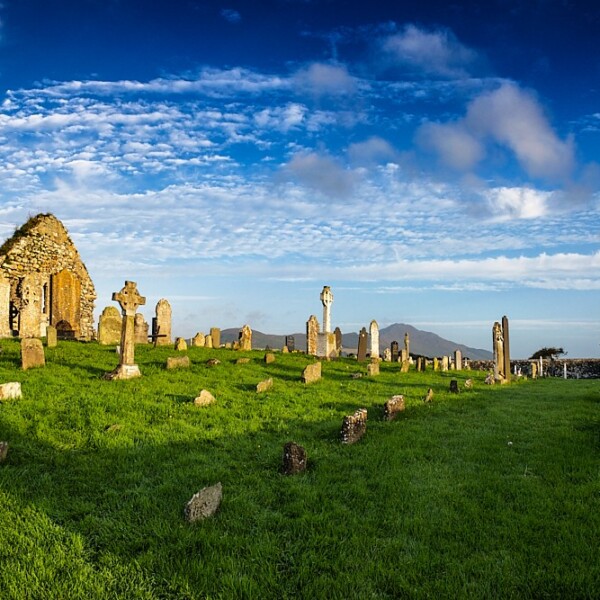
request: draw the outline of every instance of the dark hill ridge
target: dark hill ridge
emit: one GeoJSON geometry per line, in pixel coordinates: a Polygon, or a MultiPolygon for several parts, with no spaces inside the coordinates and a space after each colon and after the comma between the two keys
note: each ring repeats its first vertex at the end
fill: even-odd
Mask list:
{"type": "MultiPolygon", "coordinates": [[[[490,360],[494,357],[491,351],[473,348],[442,338],[434,333],[420,330],[410,325],[398,323],[380,329],[380,350],[390,346],[393,341],[397,341],[401,350],[404,346],[404,334],[408,332],[410,339],[410,354],[421,355],[429,357],[440,357],[444,355],[452,355],[455,350],[460,350],[464,358],[469,358],[473,360],[490,360]]],[[[266,334],[253,329],[252,348],[266,348],[281,349],[285,343],[285,335],[266,334]]],[[[358,341],[358,333],[343,334],[343,346],[345,352],[356,353],[358,341]]],[[[239,329],[222,329],[221,336],[222,343],[232,342],[238,339],[239,329]]],[[[306,351],[306,333],[294,333],[295,345],[296,350],[306,351]]]]}

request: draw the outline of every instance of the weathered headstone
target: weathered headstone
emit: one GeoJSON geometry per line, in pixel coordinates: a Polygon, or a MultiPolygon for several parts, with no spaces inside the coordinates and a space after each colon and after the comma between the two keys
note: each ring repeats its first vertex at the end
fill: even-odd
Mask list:
{"type": "Polygon", "coordinates": [[[273,381],[272,377],[267,379],[262,381],[257,384],[256,388],[256,392],[259,393],[265,392],[273,388],[273,381]]]}
{"type": "Polygon", "coordinates": [[[385,348],[384,350],[383,357],[384,362],[391,362],[392,358],[391,357],[391,351],[389,348],[385,348]]]}
{"type": "Polygon", "coordinates": [[[341,431],[341,442],[345,444],[353,444],[362,438],[366,432],[367,420],[367,409],[363,408],[358,410],[352,415],[345,416],[343,420],[341,431]]]}
{"type": "Polygon", "coordinates": [[[532,379],[536,379],[537,377],[538,370],[538,366],[536,362],[532,361],[529,366],[530,366],[530,376],[532,379]]]}
{"type": "Polygon", "coordinates": [[[98,343],[102,345],[114,345],[120,343],[122,328],[122,319],[118,309],[113,306],[107,306],[102,312],[99,319],[98,332],[98,343]]]}
{"type": "Polygon", "coordinates": [[[450,382],[450,386],[449,391],[452,393],[459,393],[458,381],[456,379],[452,379],[450,382]]]}
{"type": "Polygon", "coordinates": [[[136,313],[134,320],[134,336],[136,344],[148,344],[149,342],[148,337],[149,325],[146,321],[144,317],[141,313],[136,313]]]}
{"type": "Polygon", "coordinates": [[[488,385],[492,385],[494,384],[496,379],[495,378],[494,373],[489,373],[486,377],[484,383],[488,385]]]}
{"type": "Polygon", "coordinates": [[[247,351],[252,349],[252,331],[250,327],[246,323],[242,328],[239,333],[239,350],[243,351],[247,351]]]}
{"type": "Polygon", "coordinates": [[[215,397],[207,390],[203,389],[200,393],[194,400],[194,404],[197,406],[207,406],[216,402],[215,397]]]}
{"type": "Polygon", "coordinates": [[[220,328],[216,327],[211,327],[210,332],[210,336],[212,339],[212,347],[215,348],[220,348],[221,342],[221,333],[220,328]]]}
{"type": "Polygon", "coordinates": [[[120,355],[120,361],[118,367],[113,371],[105,375],[106,379],[128,379],[142,376],[139,367],[135,364],[134,357],[135,351],[134,324],[135,314],[139,306],[144,305],[146,301],[145,297],[140,296],[137,289],[136,283],[131,281],[125,281],[124,287],[118,292],[113,293],[112,300],[118,302],[122,311],[122,329],[120,355]]]}
{"type": "Polygon", "coordinates": [[[285,348],[286,346],[289,352],[294,352],[295,350],[295,339],[293,335],[289,335],[285,337],[285,348]]]}
{"type": "Polygon", "coordinates": [[[394,363],[398,362],[399,352],[399,346],[397,341],[392,341],[391,346],[391,361],[394,363]]]}
{"type": "Polygon", "coordinates": [[[334,331],[335,340],[336,352],[338,356],[342,356],[341,355],[343,348],[343,336],[340,327],[336,327],[334,331]]]}
{"type": "Polygon", "coordinates": [[[204,488],[194,495],[186,505],[184,512],[186,520],[191,523],[213,516],[217,511],[222,500],[222,484],[219,482],[213,486],[204,488]]]}
{"type": "Polygon", "coordinates": [[[187,351],[188,347],[187,348],[187,343],[185,339],[181,337],[177,337],[175,342],[174,349],[177,351],[187,351]]]}
{"type": "Polygon", "coordinates": [[[206,361],[206,365],[211,368],[221,364],[221,361],[219,359],[215,358],[211,358],[206,361]]]}
{"type": "Polygon", "coordinates": [[[473,380],[469,378],[469,379],[466,380],[464,385],[466,389],[472,389],[473,387],[473,380]]]}
{"type": "Polygon", "coordinates": [[[357,360],[360,362],[366,360],[367,356],[367,333],[366,328],[363,327],[359,333],[358,341],[357,360]]]}
{"type": "Polygon", "coordinates": [[[45,358],[43,346],[41,340],[36,338],[25,338],[21,340],[21,353],[22,369],[25,370],[36,367],[41,367],[45,366],[45,358]]]}
{"type": "Polygon", "coordinates": [[[380,369],[379,360],[380,359],[376,358],[375,359],[371,358],[371,362],[367,365],[367,375],[370,376],[380,375],[380,369]]]}
{"type": "Polygon", "coordinates": [[[154,336],[156,346],[168,346],[172,344],[171,332],[172,324],[172,309],[168,300],[163,298],[159,300],[155,308],[155,317],[153,320],[153,338],[154,336]]]}
{"type": "Polygon", "coordinates": [[[311,315],[308,320],[306,324],[306,339],[307,347],[306,352],[308,355],[317,356],[317,348],[319,329],[319,323],[315,315],[311,315]]]}
{"type": "Polygon", "coordinates": [[[208,348],[212,349],[213,347],[213,342],[212,337],[211,335],[207,335],[206,337],[205,335],[205,347],[208,348]]]}
{"type": "Polygon", "coordinates": [[[424,370],[422,366],[422,364],[423,360],[421,356],[417,357],[417,363],[416,368],[417,372],[420,372],[424,370]]]}
{"type": "Polygon", "coordinates": [[[454,358],[455,370],[459,371],[463,369],[462,362],[462,355],[461,351],[457,349],[454,353],[454,358]]]}
{"type": "Polygon", "coordinates": [[[18,399],[22,397],[21,382],[7,382],[9,383],[0,384],[0,400],[14,399],[18,399]]]}
{"type": "Polygon", "coordinates": [[[430,402],[433,400],[434,394],[433,389],[431,388],[429,388],[426,395],[423,399],[424,402],[430,402]]]}
{"type": "Polygon", "coordinates": [[[505,377],[508,383],[511,379],[510,356],[510,345],[509,324],[507,316],[502,316],[502,327],[504,342],[503,351],[504,367],[505,377]]]}
{"type": "Polygon", "coordinates": [[[185,355],[184,356],[168,357],[166,361],[166,369],[171,370],[183,368],[189,368],[191,364],[189,356],[185,355]]]}
{"type": "Polygon", "coordinates": [[[251,361],[251,359],[247,357],[241,357],[243,358],[239,358],[236,360],[236,364],[240,365],[241,364],[249,364],[251,361]]]}
{"type": "Polygon", "coordinates": [[[408,360],[410,356],[410,338],[408,332],[405,332],[404,339],[404,349],[406,352],[406,360],[408,360]]]}
{"type": "Polygon", "coordinates": [[[205,345],[205,336],[203,333],[199,332],[192,338],[192,346],[195,347],[204,347],[205,345]]]}
{"type": "Polygon", "coordinates": [[[286,345],[284,345],[281,350],[282,354],[289,354],[290,351],[286,345]]]}
{"type": "Polygon", "coordinates": [[[378,324],[375,320],[371,320],[369,328],[370,352],[370,356],[378,358],[380,353],[379,342],[379,328],[378,324]]]}
{"type": "Polygon", "coordinates": [[[434,357],[433,360],[433,369],[434,371],[438,371],[439,369],[439,361],[437,357],[434,357]]]}
{"type": "Polygon", "coordinates": [[[282,472],[286,475],[294,475],[305,471],[307,467],[307,457],[306,450],[301,446],[291,441],[285,444],[283,452],[283,459],[282,472]]]}
{"type": "Polygon", "coordinates": [[[271,352],[267,352],[264,356],[264,363],[266,364],[270,364],[275,362],[276,360],[275,354],[271,352]]]}
{"type": "Polygon", "coordinates": [[[46,346],[49,348],[55,348],[57,345],[57,329],[49,324],[46,329],[46,346]]]}
{"type": "Polygon", "coordinates": [[[441,368],[442,372],[447,372],[448,370],[448,356],[445,356],[445,354],[442,358],[442,363],[441,368]]]}
{"type": "Polygon", "coordinates": [[[405,411],[405,401],[403,395],[395,395],[385,402],[384,407],[384,420],[391,421],[395,419],[399,412],[405,411]]]}
{"type": "Polygon", "coordinates": [[[308,384],[315,382],[321,379],[321,371],[322,371],[320,362],[316,362],[307,366],[304,370],[301,378],[303,383],[308,384]]]}

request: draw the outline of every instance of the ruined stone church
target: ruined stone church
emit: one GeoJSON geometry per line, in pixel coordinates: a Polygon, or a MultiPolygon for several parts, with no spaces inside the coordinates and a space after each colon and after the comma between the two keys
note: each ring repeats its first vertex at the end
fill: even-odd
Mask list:
{"type": "Polygon", "coordinates": [[[50,325],[56,327],[59,339],[91,340],[94,336],[94,322],[93,311],[96,292],[89,274],[63,224],[52,214],[40,214],[31,218],[22,226],[0,248],[0,337],[40,337],[46,335],[46,328],[50,325]]]}

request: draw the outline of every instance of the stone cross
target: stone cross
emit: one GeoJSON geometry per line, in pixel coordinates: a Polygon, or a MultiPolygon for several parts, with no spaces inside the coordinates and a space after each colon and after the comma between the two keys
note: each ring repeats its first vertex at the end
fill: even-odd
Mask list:
{"type": "Polygon", "coordinates": [[[321,301],[323,305],[323,332],[328,334],[331,330],[331,313],[330,315],[331,308],[334,298],[329,286],[324,286],[320,296],[321,301]]]}
{"type": "Polygon", "coordinates": [[[122,325],[120,349],[120,360],[119,365],[116,370],[106,376],[109,379],[126,379],[140,376],[139,368],[135,364],[134,360],[135,340],[135,315],[138,307],[145,304],[146,300],[145,297],[140,296],[137,290],[136,282],[126,281],[124,287],[118,292],[113,293],[112,300],[118,302],[121,308],[123,317],[122,321],[122,325]]]}

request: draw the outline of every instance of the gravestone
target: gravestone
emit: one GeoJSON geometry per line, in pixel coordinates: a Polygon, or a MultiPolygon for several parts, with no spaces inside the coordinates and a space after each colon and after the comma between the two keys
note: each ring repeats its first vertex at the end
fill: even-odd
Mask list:
{"type": "Polygon", "coordinates": [[[404,349],[406,353],[406,360],[408,360],[410,356],[410,338],[408,332],[405,332],[404,339],[404,349]]]}
{"type": "Polygon", "coordinates": [[[192,338],[192,346],[195,347],[204,347],[205,345],[205,336],[203,333],[199,332],[192,338]]]}
{"type": "Polygon", "coordinates": [[[49,324],[46,329],[46,346],[49,348],[55,348],[57,345],[57,329],[49,324]]]}
{"type": "Polygon", "coordinates": [[[459,393],[458,381],[456,379],[452,379],[450,382],[450,386],[449,391],[452,393],[459,393]]]}
{"type": "Polygon", "coordinates": [[[380,369],[379,360],[380,359],[371,357],[371,361],[367,366],[367,375],[369,376],[373,376],[381,374],[380,373],[380,369]]]}
{"type": "Polygon", "coordinates": [[[442,363],[441,368],[442,372],[447,372],[448,370],[448,356],[443,356],[442,359],[442,363]]]}
{"type": "Polygon", "coordinates": [[[427,393],[425,397],[423,399],[424,402],[431,402],[433,399],[434,393],[432,388],[429,388],[427,393]]]}
{"type": "Polygon", "coordinates": [[[472,389],[473,387],[473,380],[469,378],[469,379],[466,380],[464,385],[466,389],[472,389]]]}
{"type": "Polygon", "coordinates": [[[248,351],[252,349],[252,331],[250,327],[246,323],[242,328],[239,333],[239,350],[244,351],[248,351]]]}
{"type": "Polygon", "coordinates": [[[156,346],[169,346],[173,343],[171,338],[172,318],[172,309],[169,302],[164,298],[159,300],[155,308],[155,317],[153,320],[153,329],[152,334],[156,346]]]}
{"type": "Polygon", "coordinates": [[[134,320],[134,336],[136,344],[143,344],[145,345],[149,343],[149,334],[148,336],[149,328],[149,324],[145,320],[144,316],[140,313],[136,313],[134,320]]]}
{"type": "Polygon", "coordinates": [[[286,475],[294,475],[305,471],[307,467],[307,457],[306,450],[301,446],[291,441],[285,444],[283,452],[283,458],[282,473],[286,475]]]}
{"type": "Polygon", "coordinates": [[[122,330],[120,348],[120,361],[118,367],[113,371],[105,375],[105,378],[110,380],[140,377],[141,373],[134,360],[135,349],[134,326],[135,315],[138,307],[145,304],[146,298],[139,295],[136,283],[131,281],[125,281],[124,287],[118,292],[113,293],[112,300],[118,302],[122,311],[122,330]]]}
{"type": "Polygon", "coordinates": [[[424,370],[422,365],[423,361],[422,357],[417,357],[417,361],[416,368],[417,372],[422,372],[420,371],[424,370]]]}
{"type": "Polygon", "coordinates": [[[295,339],[293,335],[289,335],[285,337],[285,348],[286,346],[289,352],[294,352],[295,350],[295,339]]]}
{"type": "Polygon", "coordinates": [[[216,402],[216,400],[212,394],[207,390],[203,389],[200,393],[194,400],[194,404],[197,406],[207,406],[216,402]]]}
{"type": "Polygon", "coordinates": [[[306,339],[307,347],[306,352],[308,355],[315,356],[317,355],[317,349],[319,329],[319,323],[315,315],[311,315],[308,320],[306,324],[306,339]]]}
{"type": "Polygon", "coordinates": [[[308,384],[315,382],[321,379],[321,362],[317,362],[307,366],[304,370],[301,379],[303,383],[308,384]]]}
{"type": "Polygon", "coordinates": [[[408,373],[410,368],[410,364],[409,360],[403,360],[405,361],[401,361],[401,370],[400,368],[401,373],[408,373]]]}
{"type": "Polygon", "coordinates": [[[386,362],[391,362],[391,351],[389,348],[385,348],[384,350],[383,357],[383,361],[386,362]]]}
{"type": "Polygon", "coordinates": [[[98,342],[102,345],[115,345],[120,343],[122,328],[122,319],[118,309],[113,306],[108,306],[103,311],[99,318],[98,333],[98,342]]]}
{"type": "Polygon", "coordinates": [[[217,511],[222,500],[222,484],[219,482],[213,486],[204,488],[195,494],[186,505],[184,512],[185,518],[187,522],[192,523],[213,516],[217,511]]]}
{"type": "Polygon", "coordinates": [[[391,346],[391,361],[394,363],[398,362],[399,352],[399,346],[397,341],[392,341],[391,346]]]}
{"type": "Polygon", "coordinates": [[[267,352],[264,356],[264,363],[266,364],[270,364],[275,362],[276,360],[275,354],[271,352],[267,352]]]}
{"type": "Polygon", "coordinates": [[[358,410],[352,415],[345,416],[343,420],[341,431],[341,442],[345,444],[353,444],[360,440],[366,432],[367,420],[367,409],[363,408],[358,410]]]}
{"type": "Polygon", "coordinates": [[[338,357],[342,355],[341,354],[343,349],[343,336],[340,327],[335,327],[333,334],[335,342],[335,352],[338,357]]]}
{"type": "Polygon", "coordinates": [[[455,350],[454,355],[454,360],[455,370],[459,371],[463,369],[462,362],[462,354],[460,350],[455,350]]]}
{"type": "Polygon", "coordinates": [[[504,342],[503,352],[504,364],[504,369],[506,381],[509,382],[511,378],[510,357],[510,353],[509,324],[507,316],[502,316],[502,327],[504,342]]]}
{"type": "Polygon", "coordinates": [[[533,361],[529,363],[530,368],[529,372],[532,379],[536,379],[537,377],[538,367],[537,362],[533,361]]]}
{"type": "Polygon", "coordinates": [[[290,352],[287,346],[285,345],[284,345],[281,350],[282,354],[288,354],[290,352]]]}
{"type": "Polygon", "coordinates": [[[21,353],[22,369],[26,370],[30,368],[41,367],[45,366],[45,358],[43,346],[41,340],[36,338],[25,338],[21,340],[21,353]]]}
{"type": "Polygon", "coordinates": [[[320,299],[322,303],[323,307],[323,333],[331,333],[331,306],[333,302],[334,297],[331,291],[330,286],[324,286],[322,291],[320,295],[320,299]]]}
{"type": "Polygon", "coordinates": [[[175,342],[174,349],[177,351],[187,351],[188,347],[187,348],[187,343],[184,338],[181,337],[177,337],[175,342]]]}
{"type": "Polygon", "coordinates": [[[210,336],[212,339],[212,347],[215,348],[220,348],[221,342],[221,332],[220,328],[216,327],[212,327],[210,330],[210,336]]]}
{"type": "Polygon", "coordinates": [[[358,341],[357,360],[360,362],[366,360],[367,356],[367,333],[366,328],[363,327],[360,331],[358,341]]]}
{"type": "Polygon", "coordinates": [[[265,392],[270,390],[273,386],[273,381],[272,377],[262,381],[257,384],[256,388],[256,392],[259,393],[265,392]]]}
{"type": "Polygon", "coordinates": [[[373,319],[370,324],[369,330],[370,350],[370,356],[378,358],[380,354],[379,343],[379,328],[378,323],[373,319]]]}
{"type": "Polygon", "coordinates": [[[185,355],[186,356],[168,357],[166,360],[166,369],[171,370],[183,368],[189,368],[191,364],[189,356],[185,355]]]}
{"type": "Polygon", "coordinates": [[[212,336],[210,335],[206,335],[208,336],[205,336],[204,344],[206,348],[213,348],[213,343],[212,336]]]}
{"type": "Polygon", "coordinates": [[[14,399],[18,399],[22,397],[22,391],[20,382],[7,382],[9,383],[0,384],[0,400],[14,399]]]}
{"type": "Polygon", "coordinates": [[[385,402],[384,407],[384,420],[389,421],[394,420],[399,413],[405,410],[405,401],[403,395],[395,395],[385,402]]]}
{"type": "Polygon", "coordinates": [[[399,355],[398,361],[402,363],[409,361],[409,356],[406,350],[404,348],[400,350],[399,355]]]}
{"type": "Polygon", "coordinates": [[[247,357],[243,357],[237,359],[235,364],[239,365],[242,364],[249,364],[251,361],[251,359],[247,357]]]}

